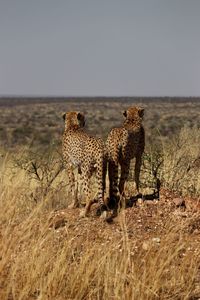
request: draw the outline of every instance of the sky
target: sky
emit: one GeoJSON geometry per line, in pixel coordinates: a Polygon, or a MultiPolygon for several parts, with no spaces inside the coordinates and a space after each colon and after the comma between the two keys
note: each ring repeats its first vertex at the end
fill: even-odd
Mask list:
{"type": "Polygon", "coordinates": [[[200,96],[200,0],[194,0],[55,0],[0,0],[0,95],[61,96],[200,96]]]}

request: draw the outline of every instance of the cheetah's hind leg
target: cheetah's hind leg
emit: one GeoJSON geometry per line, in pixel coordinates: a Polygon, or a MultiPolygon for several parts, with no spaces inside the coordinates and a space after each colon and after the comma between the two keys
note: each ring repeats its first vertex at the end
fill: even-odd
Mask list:
{"type": "Polygon", "coordinates": [[[117,207],[118,207],[119,199],[120,199],[118,191],[118,167],[117,163],[111,160],[110,162],[109,160],[108,166],[109,184],[109,200],[108,205],[109,209],[113,209],[117,207]]]}

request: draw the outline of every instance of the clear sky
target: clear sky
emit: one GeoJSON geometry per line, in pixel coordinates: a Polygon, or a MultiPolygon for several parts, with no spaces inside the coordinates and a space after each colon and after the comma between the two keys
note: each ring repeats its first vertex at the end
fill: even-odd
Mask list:
{"type": "Polygon", "coordinates": [[[127,95],[135,96],[200,96],[200,0],[45,0],[0,0],[0,95],[27,95],[90,96],[94,95],[115,96],[127,95]]]}

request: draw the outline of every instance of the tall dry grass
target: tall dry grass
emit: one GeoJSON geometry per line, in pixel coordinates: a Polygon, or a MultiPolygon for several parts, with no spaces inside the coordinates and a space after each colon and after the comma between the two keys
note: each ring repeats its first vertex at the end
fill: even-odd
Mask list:
{"type": "Polygon", "coordinates": [[[169,189],[175,192],[181,196],[189,196],[200,197],[200,130],[197,126],[191,127],[186,126],[181,129],[179,133],[167,139],[157,134],[147,146],[146,152],[143,158],[143,165],[141,173],[141,182],[144,187],[155,187],[158,179],[161,183],[161,186],[169,189]]]}
{"type": "Polygon", "coordinates": [[[179,134],[175,136],[170,140],[163,142],[163,168],[162,173],[164,185],[172,190],[179,192],[183,195],[189,195],[200,196],[200,129],[196,126],[191,128],[186,126],[181,129],[179,134]]]}
{"type": "MultiPolygon", "coordinates": [[[[58,211],[66,207],[68,202],[67,185],[63,185],[65,178],[64,172],[60,173],[46,193],[41,194],[36,202],[32,194],[36,191],[39,184],[37,180],[30,178],[25,170],[13,166],[12,155],[6,155],[1,159],[0,182],[0,299],[12,299],[19,300],[38,299],[42,300],[51,299],[146,299],[198,299],[200,295],[200,255],[199,244],[191,235],[190,227],[199,222],[199,216],[183,219],[175,223],[172,216],[167,223],[158,243],[151,242],[145,250],[143,246],[143,236],[140,240],[130,236],[125,213],[121,213],[117,229],[113,226],[102,222],[102,220],[96,217],[80,220],[75,212],[70,214],[66,213],[66,222],[64,227],[57,229],[51,226],[51,217],[58,211]]],[[[195,179],[196,188],[195,193],[199,192],[199,182],[194,174],[186,180],[182,167],[186,170],[191,162],[189,173],[198,171],[192,167],[193,160],[198,156],[199,130],[195,128],[190,130],[183,129],[179,138],[182,143],[174,142],[164,146],[164,160],[161,174],[169,187],[178,188],[183,191],[187,182],[188,192],[195,179]],[[189,139],[185,139],[186,135],[189,139]]]]}

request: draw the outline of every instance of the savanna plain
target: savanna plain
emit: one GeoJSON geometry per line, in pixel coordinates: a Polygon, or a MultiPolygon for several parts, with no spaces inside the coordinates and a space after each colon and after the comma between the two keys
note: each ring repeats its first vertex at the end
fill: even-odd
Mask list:
{"type": "MultiPolygon", "coordinates": [[[[200,122],[200,99],[160,98],[124,98],[0,98],[0,299],[21,300],[104,299],[108,300],[151,299],[200,299],[200,122]],[[62,134],[64,129],[62,114],[67,111],[79,111],[84,113],[86,118],[86,130],[93,135],[101,137],[105,140],[111,128],[119,126],[123,121],[122,111],[133,105],[139,105],[145,108],[144,123],[146,135],[146,144],[140,176],[142,197],[137,195],[134,182],[133,165],[126,186],[126,203],[117,216],[108,222],[96,215],[96,203],[92,208],[90,216],[85,218],[79,218],[81,208],[69,209],[68,205],[73,201],[69,192],[68,178],[63,165],[61,147],[62,134]]],[[[77,174],[77,188],[81,204],[84,205],[81,183],[77,174]]],[[[92,193],[95,194],[95,178],[91,178],[92,193]]]]}

